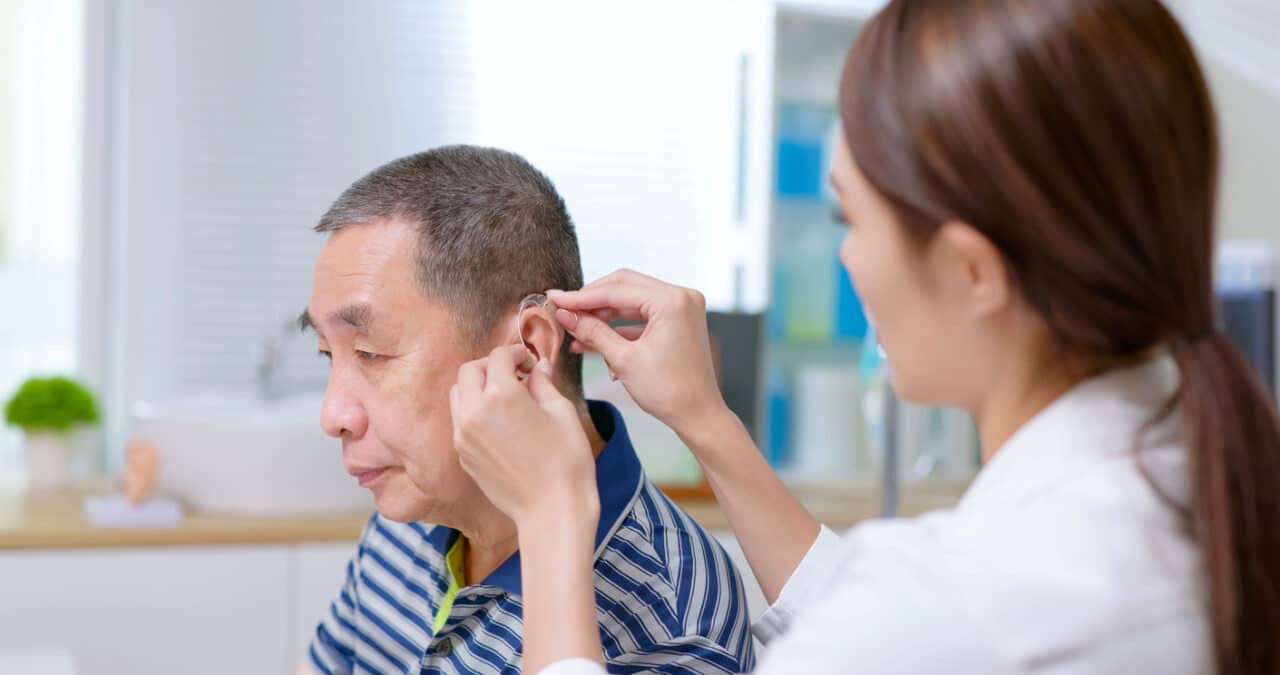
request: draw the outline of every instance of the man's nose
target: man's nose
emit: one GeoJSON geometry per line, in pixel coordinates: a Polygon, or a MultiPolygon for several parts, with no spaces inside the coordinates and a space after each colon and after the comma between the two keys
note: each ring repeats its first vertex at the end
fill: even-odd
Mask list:
{"type": "Polygon", "coordinates": [[[366,430],[368,418],[363,406],[356,397],[345,391],[343,387],[331,377],[325,393],[321,414],[321,425],[326,434],[335,438],[351,437],[356,438],[362,437],[366,430]]]}

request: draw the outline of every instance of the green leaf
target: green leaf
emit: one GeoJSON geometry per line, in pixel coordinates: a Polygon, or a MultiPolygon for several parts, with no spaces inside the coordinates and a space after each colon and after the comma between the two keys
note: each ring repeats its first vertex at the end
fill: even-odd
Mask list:
{"type": "Polygon", "coordinates": [[[40,430],[67,432],[77,425],[95,425],[99,419],[99,410],[93,394],[82,384],[68,377],[55,376],[46,378],[33,377],[27,380],[7,403],[5,407],[5,418],[7,423],[29,431],[40,430]]]}

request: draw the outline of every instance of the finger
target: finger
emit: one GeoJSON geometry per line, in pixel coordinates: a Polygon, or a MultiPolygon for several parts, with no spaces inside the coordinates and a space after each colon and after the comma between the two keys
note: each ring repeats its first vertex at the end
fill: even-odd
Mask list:
{"type": "Polygon", "coordinates": [[[532,351],[520,344],[518,351],[517,349],[514,355],[519,361],[517,364],[517,371],[527,374],[531,372],[537,364],[538,360],[532,351]]]}
{"type": "Polygon", "coordinates": [[[642,318],[651,299],[662,296],[661,288],[651,288],[613,282],[608,284],[578,291],[558,297],[553,301],[557,307],[577,311],[603,311],[607,313],[608,318],[642,318]]]}
{"type": "Polygon", "coordinates": [[[642,336],[647,327],[646,325],[628,325],[612,327],[614,331],[623,338],[632,341],[638,339],[642,336]]]}
{"type": "MultiPolygon", "coordinates": [[[[527,373],[532,371],[538,361],[536,356],[524,345],[519,343],[501,346],[494,349],[487,358],[481,360],[491,360],[500,352],[505,352],[505,358],[510,360],[516,370],[527,373]]],[[[508,361],[503,360],[504,364],[508,361]]]]}
{"type": "Polygon", "coordinates": [[[484,390],[485,384],[484,360],[477,360],[463,364],[459,369],[457,384],[461,400],[468,400],[484,390]]]}
{"type": "Polygon", "coordinates": [[[657,286],[669,285],[655,277],[641,273],[631,269],[623,267],[613,271],[585,285],[587,288],[606,283],[618,282],[650,285],[657,286]]]}
{"type": "Polygon", "coordinates": [[[587,311],[602,309],[613,309],[620,317],[639,318],[643,315],[646,304],[653,298],[667,291],[679,288],[635,273],[624,274],[617,272],[580,290],[571,292],[555,291],[550,294],[551,299],[559,308],[587,311]]]}
{"type": "Polygon", "coordinates": [[[573,291],[567,291],[560,289],[552,289],[547,291],[548,298],[570,294],[575,294],[585,290],[591,290],[604,285],[608,285],[620,282],[627,283],[627,282],[644,284],[663,283],[655,279],[626,268],[620,268],[594,280],[573,291]]]}
{"type": "Polygon", "coordinates": [[[528,350],[522,345],[516,345],[506,345],[493,349],[485,363],[485,389],[490,390],[500,387],[516,384],[517,362],[524,364],[528,350]]]}
{"type": "Polygon", "coordinates": [[[574,337],[586,347],[600,353],[615,371],[618,367],[624,351],[631,345],[630,341],[618,334],[607,324],[588,314],[578,315],[561,310],[557,312],[557,319],[574,337]]]}
{"type": "Polygon", "coordinates": [[[459,387],[456,383],[449,391],[450,414],[452,423],[454,445],[461,457],[465,457],[466,444],[463,432],[465,415],[464,409],[468,404],[464,399],[459,387]]]}
{"type": "Polygon", "coordinates": [[[538,364],[530,375],[528,383],[530,394],[541,405],[566,400],[554,383],[553,371],[549,361],[543,358],[538,364]]]}
{"type": "MultiPolygon", "coordinates": [[[[620,326],[609,326],[613,331],[625,339],[631,341],[638,339],[642,336],[647,328],[647,324],[631,324],[620,326]]],[[[577,316],[565,309],[566,314],[556,316],[566,330],[572,331],[577,329],[577,316]]],[[[575,338],[570,345],[570,350],[575,353],[581,354],[591,350],[582,341],[575,338]]]]}
{"type": "Polygon", "coordinates": [[[459,428],[460,422],[461,404],[459,390],[459,386],[456,384],[450,388],[449,395],[450,412],[452,421],[455,429],[459,428]]]}

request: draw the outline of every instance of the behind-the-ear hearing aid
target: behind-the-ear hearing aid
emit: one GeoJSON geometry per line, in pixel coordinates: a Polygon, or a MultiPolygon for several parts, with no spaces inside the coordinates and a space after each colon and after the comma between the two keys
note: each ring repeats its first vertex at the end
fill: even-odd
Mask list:
{"type": "Polygon", "coordinates": [[[533,293],[524,297],[520,302],[516,316],[515,331],[520,342],[527,350],[531,351],[528,346],[524,338],[522,328],[522,320],[525,310],[530,309],[537,309],[550,308],[553,313],[556,309],[554,303],[553,304],[545,293],[533,293]]]}
{"type": "Polygon", "coordinates": [[[524,297],[519,304],[515,320],[515,331],[521,345],[525,348],[526,358],[518,369],[517,376],[520,380],[524,380],[537,362],[536,357],[528,345],[523,335],[523,316],[526,310],[532,309],[539,310],[549,308],[553,312],[557,309],[545,293],[533,293],[524,297]]]}

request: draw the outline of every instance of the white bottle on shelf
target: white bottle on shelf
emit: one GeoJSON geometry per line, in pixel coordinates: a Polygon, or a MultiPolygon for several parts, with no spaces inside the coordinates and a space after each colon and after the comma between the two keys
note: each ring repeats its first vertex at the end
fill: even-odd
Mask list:
{"type": "Polygon", "coordinates": [[[794,469],[797,473],[809,477],[827,479],[850,479],[864,477],[860,471],[865,463],[860,456],[865,454],[864,431],[858,408],[861,391],[856,367],[830,364],[815,364],[802,367],[797,375],[796,437],[794,469]]]}

